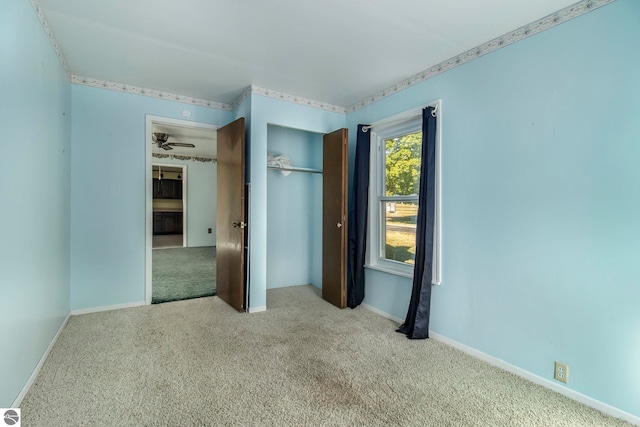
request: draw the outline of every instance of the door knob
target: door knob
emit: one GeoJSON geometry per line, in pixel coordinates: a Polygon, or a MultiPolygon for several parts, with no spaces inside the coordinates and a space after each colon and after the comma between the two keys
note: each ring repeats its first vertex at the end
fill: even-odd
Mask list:
{"type": "Polygon", "coordinates": [[[341,223],[337,223],[336,227],[337,225],[337,228],[341,228],[342,226],[342,224],[341,223]]]}
{"type": "Polygon", "coordinates": [[[245,228],[246,224],[245,222],[233,222],[232,225],[235,228],[245,228]]]}

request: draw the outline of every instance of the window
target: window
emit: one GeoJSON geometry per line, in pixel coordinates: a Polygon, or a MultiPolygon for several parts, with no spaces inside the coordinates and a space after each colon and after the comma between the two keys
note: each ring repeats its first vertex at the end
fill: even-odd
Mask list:
{"type": "Polygon", "coordinates": [[[410,264],[414,264],[415,256],[416,229],[420,172],[422,130],[401,135],[397,135],[386,138],[382,141],[381,155],[383,164],[382,188],[378,196],[381,219],[381,231],[380,240],[381,258],[388,260],[410,264]]]}
{"type": "MultiPolygon", "coordinates": [[[[371,164],[369,210],[369,230],[367,267],[411,277],[415,261],[416,245],[416,231],[422,143],[422,108],[418,108],[373,124],[371,128],[371,164]]],[[[436,146],[436,232],[434,236],[434,244],[438,248],[436,258],[439,259],[439,138],[440,119],[438,114],[436,146]]]]}

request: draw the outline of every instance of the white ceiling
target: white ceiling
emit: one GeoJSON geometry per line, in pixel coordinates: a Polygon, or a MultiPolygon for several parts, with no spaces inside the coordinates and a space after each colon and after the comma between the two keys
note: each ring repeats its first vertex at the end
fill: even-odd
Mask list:
{"type": "Polygon", "coordinates": [[[394,0],[179,0],[38,0],[42,11],[74,75],[113,82],[230,104],[251,85],[344,107],[350,106],[428,68],[486,42],[573,4],[577,0],[394,0]]]}

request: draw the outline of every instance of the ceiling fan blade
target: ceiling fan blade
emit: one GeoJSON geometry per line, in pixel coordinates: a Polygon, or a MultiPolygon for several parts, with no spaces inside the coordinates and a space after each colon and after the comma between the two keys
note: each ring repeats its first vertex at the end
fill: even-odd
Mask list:
{"type": "Polygon", "coordinates": [[[190,143],[168,142],[167,145],[175,146],[178,147],[182,147],[195,148],[195,145],[190,143]]]}

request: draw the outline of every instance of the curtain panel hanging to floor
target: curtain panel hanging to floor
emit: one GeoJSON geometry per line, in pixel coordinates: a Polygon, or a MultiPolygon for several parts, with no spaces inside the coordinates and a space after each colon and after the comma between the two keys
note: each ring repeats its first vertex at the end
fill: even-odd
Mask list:
{"type": "Polygon", "coordinates": [[[365,294],[364,271],[366,248],[367,229],[370,161],[370,134],[362,129],[365,125],[360,124],[357,130],[353,191],[353,202],[349,220],[348,253],[348,272],[347,303],[350,308],[354,308],[362,303],[365,294]]]}
{"type": "Polygon", "coordinates": [[[423,110],[422,119],[422,137],[421,168],[416,235],[416,253],[413,280],[413,285],[410,303],[405,321],[397,331],[406,334],[408,338],[415,339],[428,338],[432,281],[434,228],[435,202],[435,187],[436,123],[435,108],[428,107],[423,110]]]}

